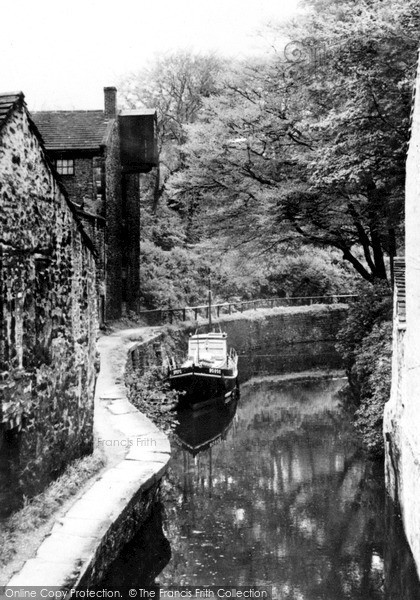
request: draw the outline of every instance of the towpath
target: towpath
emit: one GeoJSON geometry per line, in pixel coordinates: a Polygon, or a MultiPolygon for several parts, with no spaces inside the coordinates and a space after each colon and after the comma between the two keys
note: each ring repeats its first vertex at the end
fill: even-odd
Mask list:
{"type": "MultiPolygon", "coordinates": [[[[122,415],[124,410],[130,411],[130,406],[126,399],[127,395],[124,379],[125,369],[128,353],[131,347],[139,343],[144,343],[157,336],[163,328],[157,327],[138,327],[118,330],[106,335],[101,335],[97,343],[97,348],[100,354],[100,370],[96,384],[95,399],[94,434],[96,443],[100,440],[115,440],[122,439],[125,435],[117,428],[115,419],[110,419],[110,412],[119,411],[122,415]]],[[[112,465],[124,458],[126,450],[122,445],[102,444],[108,464],[112,465]]]]}

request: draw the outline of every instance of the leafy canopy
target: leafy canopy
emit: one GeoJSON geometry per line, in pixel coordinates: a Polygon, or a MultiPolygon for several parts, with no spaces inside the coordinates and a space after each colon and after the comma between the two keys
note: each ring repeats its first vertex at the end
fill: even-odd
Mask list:
{"type": "Polygon", "coordinates": [[[277,26],[278,39],[293,39],[282,52],[275,51],[270,58],[239,65],[225,77],[221,91],[203,101],[199,120],[187,127],[187,141],[183,147],[186,167],[170,180],[171,196],[198,198],[203,217],[209,222],[209,233],[230,231],[232,241],[253,242],[271,248],[297,238],[303,242],[337,248],[363,278],[369,281],[387,278],[385,255],[394,256],[402,217],[405,151],[408,134],[412,79],[416,60],[419,26],[415,1],[401,0],[341,1],[326,0],[306,2],[309,12],[286,26],[277,26]]]}

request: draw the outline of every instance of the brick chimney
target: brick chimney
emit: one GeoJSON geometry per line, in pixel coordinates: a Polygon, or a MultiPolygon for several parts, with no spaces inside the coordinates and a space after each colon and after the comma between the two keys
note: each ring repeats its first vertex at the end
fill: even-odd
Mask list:
{"type": "Polygon", "coordinates": [[[111,119],[116,118],[117,114],[117,87],[104,87],[104,111],[106,119],[111,119]]]}

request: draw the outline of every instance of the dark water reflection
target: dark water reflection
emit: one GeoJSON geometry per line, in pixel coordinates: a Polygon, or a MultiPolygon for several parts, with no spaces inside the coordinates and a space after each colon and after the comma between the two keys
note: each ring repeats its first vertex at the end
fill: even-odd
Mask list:
{"type": "Polygon", "coordinates": [[[171,558],[171,551],[169,542],[164,534],[162,526],[163,506],[158,502],[153,508],[149,518],[132,541],[122,551],[103,580],[96,588],[101,589],[128,590],[133,587],[144,587],[155,588],[160,587],[155,584],[156,578],[171,558]]]}
{"type": "MultiPolygon", "coordinates": [[[[339,410],[336,392],[343,386],[343,380],[284,383],[254,380],[243,386],[237,412],[228,407],[189,417],[180,427],[171,470],[164,483],[165,534],[170,543],[172,558],[155,579],[156,586],[183,585],[272,585],[275,597],[285,600],[412,600],[420,598],[420,588],[412,559],[398,520],[386,506],[382,465],[366,461],[361,453],[351,425],[339,410]],[[209,444],[203,444],[206,431],[211,432],[209,444]],[[220,436],[214,427],[219,417],[220,436]],[[201,451],[193,447],[197,442],[201,451]]],[[[125,567],[125,581],[134,587],[151,584],[132,562],[129,570],[125,567]]],[[[126,555],[133,554],[142,537],[141,533],[126,555]]]]}
{"type": "Polygon", "coordinates": [[[2,436],[0,430],[0,521],[6,518],[15,510],[19,509],[23,503],[23,495],[19,483],[19,435],[12,430],[4,432],[2,436]]]}

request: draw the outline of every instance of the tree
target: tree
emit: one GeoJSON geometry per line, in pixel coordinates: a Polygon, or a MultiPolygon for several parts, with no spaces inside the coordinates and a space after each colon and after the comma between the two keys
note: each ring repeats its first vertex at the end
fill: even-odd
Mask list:
{"type": "Polygon", "coordinates": [[[195,122],[201,108],[203,99],[217,92],[219,75],[223,69],[224,62],[213,54],[206,55],[196,54],[186,51],[179,51],[174,53],[160,56],[149,66],[125,77],[121,84],[121,93],[128,107],[134,107],[141,103],[146,107],[156,108],[158,115],[158,144],[160,156],[160,170],[155,191],[153,205],[154,211],[165,190],[165,182],[171,174],[183,167],[182,146],[186,140],[185,125],[195,122]]]}
{"type": "Polygon", "coordinates": [[[344,258],[352,263],[358,273],[368,280],[386,279],[384,253],[395,255],[395,228],[400,224],[404,197],[405,153],[408,136],[412,78],[415,66],[419,23],[414,2],[352,2],[340,3],[325,1],[317,4],[321,9],[322,21],[315,17],[309,28],[310,40],[316,40],[317,45],[329,43],[324,64],[317,68],[316,76],[306,90],[307,101],[312,106],[312,114],[302,122],[315,142],[305,159],[308,185],[303,194],[293,194],[285,204],[286,214],[299,232],[315,241],[317,236],[342,250],[344,258]],[[351,248],[357,244],[363,251],[364,262],[355,256],[351,248]]]}
{"type": "Polygon", "coordinates": [[[384,255],[395,255],[395,239],[402,220],[405,152],[408,136],[412,81],[420,28],[414,0],[344,0],[311,0],[306,3],[311,10],[297,21],[277,30],[280,40],[287,34],[294,42],[287,45],[284,52],[275,52],[270,60],[243,66],[225,80],[223,92],[206,100],[199,121],[188,128],[188,141],[183,148],[188,169],[172,178],[172,193],[200,197],[204,214],[216,213],[216,226],[231,231],[231,241],[245,240],[251,228],[251,238],[268,248],[297,238],[321,246],[337,248],[363,278],[369,281],[388,278],[384,255]]]}

